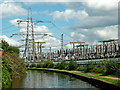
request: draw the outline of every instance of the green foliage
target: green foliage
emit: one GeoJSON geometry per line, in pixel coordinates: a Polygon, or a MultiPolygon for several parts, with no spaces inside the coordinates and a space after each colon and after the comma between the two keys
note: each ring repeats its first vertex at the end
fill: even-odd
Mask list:
{"type": "Polygon", "coordinates": [[[2,47],[4,50],[2,58],[2,64],[3,62],[2,67],[2,87],[4,88],[8,87],[10,82],[12,78],[19,78],[25,74],[26,68],[25,63],[24,65],[24,60],[19,57],[19,49],[15,47],[9,46],[9,44],[5,41],[2,40],[2,47]]]}
{"type": "Polygon", "coordinates": [[[100,63],[96,65],[92,62],[88,62],[84,67],[82,66],[80,66],[76,69],[79,71],[90,72],[101,73],[103,75],[120,75],[120,71],[119,68],[120,68],[116,61],[112,60],[105,60],[100,63]]]}
{"type": "Polygon", "coordinates": [[[11,80],[10,73],[9,73],[7,68],[4,63],[2,66],[2,87],[5,88],[9,87],[10,85],[11,80]]]}
{"type": "Polygon", "coordinates": [[[1,40],[2,48],[2,49],[7,50],[9,46],[9,45],[5,40],[1,40]]]}
{"type": "Polygon", "coordinates": [[[67,64],[64,69],[67,70],[69,70],[69,65],[67,64]]]}
{"type": "Polygon", "coordinates": [[[119,66],[115,61],[111,60],[105,60],[104,63],[105,69],[103,73],[103,75],[116,75],[118,71],[119,66]]]}
{"type": "Polygon", "coordinates": [[[7,50],[8,51],[11,53],[14,53],[19,54],[19,49],[17,47],[9,46],[7,50]]]}
{"type": "Polygon", "coordinates": [[[2,45],[2,49],[4,49],[4,52],[7,52],[19,54],[19,49],[16,47],[11,46],[4,40],[1,41],[2,45]]]}
{"type": "Polygon", "coordinates": [[[79,71],[85,71],[85,67],[81,65],[79,67],[78,66],[76,70],[79,71]]]}
{"type": "Polygon", "coordinates": [[[26,67],[29,67],[29,64],[27,64],[26,67]]]}
{"type": "Polygon", "coordinates": [[[43,64],[44,63],[40,62],[37,64],[37,68],[43,68],[43,64]]]}
{"type": "Polygon", "coordinates": [[[103,73],[105,69],[105,67],[101,65],[94,65],[94,68],[90,71],[92,72],[99,73],[103,73]]]}
{"type": "Polygon", "coordinates": [[[91,61],[92,62],[87,62],[86,65],[82,66],[83,65],[78,66],[76,61],[71,60],[68,64],[66,61],[62,60],[61,63],[57,63],[55,66],[52,61],[48,60],[49,61],[45,61],[43,65],[43,63],[40,63],[36,66],[39,68],[43,68],[41,67],[46,68],[51,68],[63,70],[74,70],[86,72],[86,73],[89,72],[95,73],[99,73],[103,75],[111,75],[120,76],[120,66],[115,62],[117,61],[111,60],[105,60],[97,64],[93,64],[95,63],[91,61]]]}
{"type": "Polygon", "coordinates": [[[60,65],[60,63],[57,63],[54,67],[54,69],[59,69],[60,65]]]}
{"type": "Polygon", "coordinates": [[[44,60],[43,68],[53,68],[54,66],[53,62],[49,60],[45,61],[44,60]]]}
{"type": "Polygon", "coordinates": [[[78,66],[76,61],[71,60],[69,63],[69,67],[68,70],[73,70],[77,69],[78,66]]]}
{"type": "Polygon", "coordinates": [[[37,64],[33,63],[29,66],[32,67],[36,67],[36,65],[37,64]]]}
{"type": "Polygon", "coordinates": [[[86,63],[86,64],[84,72],[91,72],[94,67],[94,63],[93,62],[90,62],[86,63]]]}
{"type": "Polygon", "coordinates": [[[26,67],[24,63],[24,60],[20,58],[19,59],[19,55],[14,53],[11,53],[7,52],[6,54],[5,52],[2,58],[2,60],[5,65],[10,73],[13,79],[14,78],[15,78],[20,76],[21,73],[21,75],[25,73],[26,69],[26,67]]]}
{"type": "Polygon", "coordinates": [[[65,62],[67,61],[62,60],[59,67],[60,70],[65,69],[65,67],[69,64],[65,62]]]}

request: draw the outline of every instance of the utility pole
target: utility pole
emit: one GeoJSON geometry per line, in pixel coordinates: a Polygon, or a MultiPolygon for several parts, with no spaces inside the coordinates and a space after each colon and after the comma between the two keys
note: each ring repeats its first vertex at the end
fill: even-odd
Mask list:
{"type": "Polygon", "coordinates": [[[61,48],[62,60],[63,58],[63,49],[64,51],[63,46],[63,34],[61,34],[61,48]]]}
{"type": "Polygon", "coordinates": [[[17,20],[18,24],[23,23],[21,22],[26,22],[27,24],[27,32],[26,36],[25,45],[24,55],[22,55],[26,58],[24,59],[29,59],[29,57],[31,57],[29,53],[28,52],[32,51],[33,58],[33,62],[35,60],[34,56],[35,52],[35,47],[34,43],[28,43],[31,42],[35,42],[34,34],[35,36],[34,29],[34,23],[38,23],[40,22],[43,23],[41,22],[50,23],[52,22],[48,21],[34,21],[32,15],[32,11],[31,7],[28,11],[28,16],[27,20],[17,20]],[[32,46],[32,48],[28,48],[31,47],[32,46]]]}

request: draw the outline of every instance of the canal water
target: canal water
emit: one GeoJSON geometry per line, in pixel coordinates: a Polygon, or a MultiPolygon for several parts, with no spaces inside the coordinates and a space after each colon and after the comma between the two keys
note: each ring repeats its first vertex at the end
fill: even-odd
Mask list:
{"type": "Polygon", "coordinates": [[[33,70],[29,70],[28,72],[27,70],[27,73],[23,78],[19,80],[13,79],[11,86],[11,88],[97,88],[88,83],[74,77],[61,73],[52,72],[48,71],[33,70]]]}

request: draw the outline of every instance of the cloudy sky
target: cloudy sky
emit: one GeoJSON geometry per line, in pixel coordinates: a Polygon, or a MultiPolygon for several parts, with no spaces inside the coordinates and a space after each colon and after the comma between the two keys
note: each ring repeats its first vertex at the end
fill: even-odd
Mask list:
{"type": "Polygon", "coordinates": [[[2,28],[2,34],[0,37],[0,39],[5,39],[9,44],[14,46],[18,46],[23,44],[24,43],[19,40],[25,38],[25,36],[15,36],[11,38],[10,36],[15,33],[26,33],[26,28],[27,24],[22,22],[18,28],[17,20],[26,20],[27,18],[27,13],[29,8],[32,8],[33,14],[33,19],[36,20],[50,21],[54,23],[55,25],[51,23],[35,23],[34,25],[34,29],[35,33],[46,33],[50,35],[52,36],[41,37],[43,36],[35,37],[37,42],[38,41],[44,41],[47,43],[45,44],[46,48],[50,47],[50,46],[54,48],[52,49],[60,48],[60,39],[62,32],[64,35],[64,48],[69,48],[73,47],[68,43],[71,41],[84,41],[88,44],[93,44],[98,43],[99,40],[103,40],[112,39],[118,38],[118,0],[111,0],[107,1],[103,0],[84,0],[84,3],[82,0],[78,0],[74,1],[70,0],[59,0],[56,3],[55,0],[44,0],[44,2],[41,1],[43,0],[35,0],[33,3],[33,0],[18,0],[20,1],[14,0],[3,0],[0,4],[0,10],[2,11],[0,15],[1,22],[2,28]]]}

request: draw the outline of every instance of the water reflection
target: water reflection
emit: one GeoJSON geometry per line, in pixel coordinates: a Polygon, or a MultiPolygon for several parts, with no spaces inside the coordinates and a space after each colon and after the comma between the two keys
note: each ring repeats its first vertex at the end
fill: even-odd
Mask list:
{"type": "Polygon", "coordinates": [[[14,79],[12,83],[11,88],[95,88],[95,87],[88,83],[80,80],[80,79],[75,78],[71,76],[60,73],[53,72],[47,71],[46,71],[30,70],[28,72],[27,70],[27,75],[21,79],[19,80],[14,79]]]}

